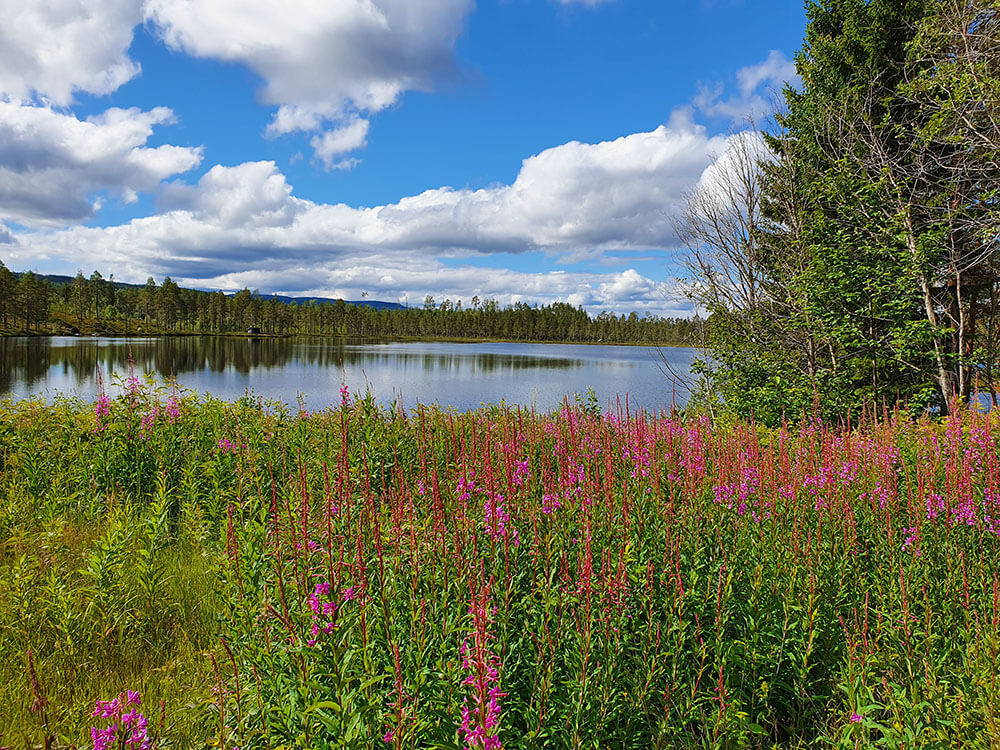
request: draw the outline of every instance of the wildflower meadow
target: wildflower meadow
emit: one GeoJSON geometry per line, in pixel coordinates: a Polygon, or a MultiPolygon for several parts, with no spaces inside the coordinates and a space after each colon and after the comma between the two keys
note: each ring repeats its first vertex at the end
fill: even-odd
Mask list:
{"type": "Polygon", "coordinates": [[[476,750],[547,748],[998,747],[1000,738],[997,656],[1000,649],[1000,416],[966,409],[942,420],[879,409],[837,425],[808,416],[777,428],[684,414],[632,414],[623,402],[604,412],[583,401],[548,415],[499,405],[461,414],[435,407],[386,407],[342,389],[341,406],[313,413],[246,397],[232,404],[132,379],[96,402],[5,403],[0,414],[0,748],[444,748],[476,750]]]}

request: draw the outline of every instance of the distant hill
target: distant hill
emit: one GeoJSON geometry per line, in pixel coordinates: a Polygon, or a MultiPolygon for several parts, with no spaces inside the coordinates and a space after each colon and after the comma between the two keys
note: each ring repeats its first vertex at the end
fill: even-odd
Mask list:
{"type": "MultiPolygon", "coordinates": [[[[331,303],[338,300],[334,299],[321,297],[296,297],[281,295],[270,295],[260,294],[256,296],[263,298],[274,298],[285,303],[292,303],[300,305],[306,304],[310,302],[322,303],[326,302],[331,303]]],[[[383,309],[398,310],[406,309],[401,303],[366,299],[353,301],[349,300],[344,300],[346,304],[358,306],[363,306],[381,310],[383,309]]]]}
{"type": "MultiPolygon", "coordinates": [[[[302,305],[311,302],[322,303],[326,302],[331,303],[336,302],[337,298],[312,297],[296,297],[284,295],[268,295],[257,292],[255,296],[265,299],[272,297],[284,303],[291,303],[302,305]]],[[[392,310],[398,310],[407,309],[401,303],[366,299],[364,300],[344,300],[346,304],[371,308],[379,310],[387,309],[392,310]]],[[[38,276],[55,285],[71,284],[74,277],[55,274],[39,274],[38,276]]],[[[114,281],[114,287],[136,289],[142,288],[145,284],[138,284],[114,281]]],[[[202,289],[198,291],[214,292],[212,289],[202,289]]],[[[228,292],[226,296],[232,296],[236,292],[228,292]]],[[[16,271],[14,277],[20,276],[16,271]]]]}

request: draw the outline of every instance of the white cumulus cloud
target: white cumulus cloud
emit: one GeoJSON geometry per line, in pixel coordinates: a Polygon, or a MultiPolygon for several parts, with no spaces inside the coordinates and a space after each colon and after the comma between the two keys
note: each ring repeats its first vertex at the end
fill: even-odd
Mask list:
{"type": "Polygon", "coordinates": [[[428,90],[437,78],[455,73],[454,46],[474,5],[473,0],[340,0],[333,2],[301,0],[147,0],[145,15],[167,45],[192,55],[245,65],[263,78],[262,102],[278,108],[267,132],[274,136],[296,131],[328,130],[313,141],[319,159],[329,166],[344,166],[333,157],[365,145],[361,115],[375,113],[395,103],[406,90],[428,90]]]}
{"type": "Polygon", "coordinates": [[[96,212],[93,193],[106,190],[132,201],[138,192],[155,190],[162,180],[194,168],[201,160],[201,149],[166,145],[150,147],[145,145],[156,126],[172,122],[173,113],[162,106],[149,111],[113,108],[86,120],[42,106],[32,106],[10,101],[0,101],[0,220],[27,225],[63,224],[88,219],[96,212]]]}
{"type": "Polygon", "coordinates": [[[136,0],[102,0],[95,2],[80,0],[0,0],[0,93],[17,100],[41,99],[58,106],[70,106],[77,91],[99,94],[110,93],[137,74],[141,68],[127,56],[135,25],[142,19],[141,4],[136,0]]]}
{"type": "Polygon", "coordinates": [[[318,134],[311,139],[311,143],[317,158],[321,160],[328,169],[339,168],[348,168],[355,165],[355,160],[339,158],[345,154],[365,146],[370,125],[368,120],[358,117],[354,117],[340,127],[318,134]]]}

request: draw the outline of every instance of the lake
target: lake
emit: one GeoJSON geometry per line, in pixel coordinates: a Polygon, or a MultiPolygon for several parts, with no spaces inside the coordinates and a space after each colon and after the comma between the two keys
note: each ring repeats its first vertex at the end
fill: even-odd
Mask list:
{"type": "Polygon", "coordinates": [[[627,395],[629,408],[654,411],[687,402],[688,390],[680,383],[673,383],[669,370],[686,376],[696,355],[695,349],[566,344],[389,342],[318,338],[257,339],[195,336],[158,338],[53,337],[0,339],[0,397],[18,400],[33,397],[54,398],[58,393],[94,400],[102,384],[109,393],[117,393],[123,380],[132,372],[141,377],[149,372],[163,381],[174,377],[180,386],[231,401],[250,391],[264,398],[295,405],[301,395],[307,409],[318,409],[340,402],[340,385],[345,382],[353,393],[370,391],[382,405],[398,400],[405,408],[434,403],[463,411],[502,400],[546,412],[557,408],[565,398],[592,388],[601,407],[624,408],[627,395]]]}

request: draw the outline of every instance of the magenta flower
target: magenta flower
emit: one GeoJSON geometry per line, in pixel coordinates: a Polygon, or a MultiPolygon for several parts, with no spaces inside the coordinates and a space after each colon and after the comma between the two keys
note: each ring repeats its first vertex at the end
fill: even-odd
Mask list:
{"type": "MultiPolygon", "coordinates": [[[[312,647],[316,646],[321,635],[327,635],[331,633],[337,628],[336,619],[339,607],[331,593],[331,585],[327,582],[316,583],[308,602],[312,621],[310,629],[311,638],[307,640],[307,646],[312,647]]],[[[355,587],[351,587],[342,594],[343,601],[349,601],[355,599],[357,595],[355,587]]]]}
{"type": "Polygon", "coordinates": [[[106,424],[101,420],[110,414],[110,399],[102,392],[95,403],[94,411],[97,421],[95,432],[103,432],[106,428],[106,424]]]}
{"type": "Polygon", "coordinates": [[[140,426],[139,436],[143,439],[148,439],[149,434],[159,417],[160,413],[159,407],[156,407],[148,414],[142,418],[140,426]]]}
{"type": "Polygon", "coordinates": [[[862,720],[862,716],[855,712],[850,715],[850,721],[853,723],[860,723],[862,720]]]}
{"type": "Polygon", "coordinates": [[[175,396],[171,396],[167,403],[165,410],[169,423],[175,423],[180,417],[179,401],[175,396]]]}
{"type": "Polygon", "coordinates": [[[221,453],[225,454],[227,453],[236,454],[240,448],[240,445],[231,441],[227,438],[223,438],[218,441],[218,448],[221,453]]]}
{"type": "Polygon", "coordinates": [[[149,750],[152,742],[147,733],[148,722],[145,716],[137,710],[142,701],[137,691],[127,691],[110,701],[97,701],[92,715],[99,718],[112,719],[111,723],[105,728],[91,727],[91,737],[94,750],[112,750],[116,745],[121,748],[131,748],[135,750],[149,750]],[[125,711],[131,705],[131,710],[125,711]]]}
{"type": "Polygon", "coordinates": [[[513,475],[512,479],[515,486],[523,486],[526,480],[530,478],[531,474],[529,460],[525,460],[519,462],[515,462],[514,467],[513,475]]]}
{"type": "Polygon", "coordinates": [[[469,611],[473,619],[474,629],[463,642],[460,651],[467,674],[461,683],[471,689],[462,709],[461,731],[466,743],[466,750],[503,750],[498,734],[500,719],[500,699],[506,695],[498,689],[500,660],[493,652],[491,646],[494,636],[490,630],[496,608],[489,608],[489,583],[474,595],[469,611]]]}
{"type": "Polygon", "coordinates": [[[484,503],[484,527],[488,534],[496,541],[507,540],[515,545],[519,544],[520,538],[518,530],[510,524],[510,518],[504,507],[504,497],[498,493],[493,493],[486,496],[484,503]]]}

